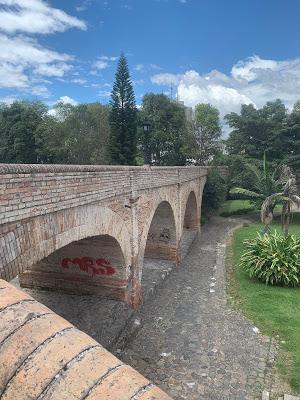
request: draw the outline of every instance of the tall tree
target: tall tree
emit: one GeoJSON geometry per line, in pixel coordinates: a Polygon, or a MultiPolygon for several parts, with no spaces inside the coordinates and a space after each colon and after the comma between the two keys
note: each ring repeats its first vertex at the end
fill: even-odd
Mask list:
{"type": "MultiPolygon", "coordinates": [[[[186,155],[187,151],[186,146],[188,142],[188,133],[187,124],[184,107],[183,107],[163,94],[157,94],[149,93],[144,96],[140,117],[141,123],[146,120],[150,125],[150,136],[149,141],[152,163],[155,165],[185,165],[186,161],[186,155]]],[[[143,148],[143,139],[141,134],[141,145],[143,148]]]]}
{"type": "Polygon", "coordinates": [[[111,108],[109,121],[110,121],[111,132],[109,148],[110,160],[112,164],[129,165],[136,165],[137,143],[137,114],[134,91],[130,77],[127,60],[123,54],[121,54],[118,64],[115,81],[111,95],[111,99],[110,104],[111,108]]]}
{"type": "Polygon", "coordinates": [[[36,149],[35,134],[36,131],[46,115],[47,111],[47,107],[41,102],[17,101],[10,105],[1,105],[0,110],[0,162],[7,163],[34,163],[38,162],[36,149]]]}
{"type": "Polygon", "coordinates": [[[108,164],[108,159],[107,150],[110,132],[109,121],[108,119],[109,111],[108,107],[98,103],[82,104],[75,106],[68,104],[59,103],[55,108],[55,116],[47,116],[39,127],[35,135],[39,162],[85,164],[108,164]]]}
{"type": "Polygon", "coordinates": [[[262,158],[265,151],[267,152],[268,158],[271,161],[277,158],[275,154],[273,154],[274,140],[284,125],[287,117],[287,111],[281,100],[277,100],[272,102],[268,102],[260,109],[256,109],[252,104],[248,105],[242,105],[240,114],[235,113],[231,113],[225,116],[225,119],[232,130],[226,143],[226,147],[229,154],[239,154],[244,155],[258,159],[262,158]]]}
{"type": "Polygon", "coordinates": [[[208,104],[202,104],[196,105],[195,110],[195,117],[194,128],[195,142],[194,153],[193,157],[198,165],[204,165],[211,161],[212,157],[219,151],[220,147],[221,128],[220,126],[219,113],[218,109],[208,104]]]}

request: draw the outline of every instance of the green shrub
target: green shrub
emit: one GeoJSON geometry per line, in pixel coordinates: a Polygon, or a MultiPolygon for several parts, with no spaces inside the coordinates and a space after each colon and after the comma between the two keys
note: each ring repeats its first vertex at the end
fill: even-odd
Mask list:
{"type": "Polygon", "coordinates": [[[217,170],[218,169],[214,169],[210,171],[204,188],[202,200],[202,216],[207,217],[211,211],[219,209],[226,197],[227,191],[227,186],[224,180],[220,175],[217,170]]]}
{"type": "Polygon", "coordinates": [[[241,257],[241,265],[245,270],[249,272],[250,277],[254,277],[268,284],[290,286],[298,286],[300,282],[300,237],[292,235],[284,236],[275,231],[274,233],[261,235],[260,233],[253,239],[244,240],[247,250],[241,257]]]}

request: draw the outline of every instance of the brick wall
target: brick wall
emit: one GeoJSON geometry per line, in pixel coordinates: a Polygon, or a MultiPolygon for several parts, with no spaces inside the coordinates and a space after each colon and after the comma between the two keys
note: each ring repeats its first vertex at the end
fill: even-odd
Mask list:
{"type": "Polygon", "coordinates": [[[53,165],[28,165],[0,164],[0,225],[60,210],[101,200],[130,194],[132,190],[137,191],[162,187],[187,181],[206,175],[206,168],[200,167],[130,167],[108,166],[75,166],[53,165]]]}
{"type": "MultiPolygon", "coordinates": [[[[22,285],[62,288],[69,291],[76,291],[106,295],[133,303],[141,295],[140,280],[147,239],[149,237],[146,256],[165,258],[180,262],[179,245],[183,229],[185,209],[190,192],[194,191],[197,199],[198,221],[203,183],[207,174],[207,167],[147,167],[38,165],[8,165],[0,164],[0,277],[9,280],[28,269],[32,272],[26,272],[21,277],[22,285]],[[96,254],[91,261],[88,249],[93,242],[88,239],[86,248],[81,257],[77,257],[78,249],[87,238],[97,237],[101,242],[98,247],[105,250],[103,235],[108,235],[116,239],[122,250],[125,261],[113,260],[115,276],[102,274],[106,267],[97,263],[101,259],[106,260],[104,256],[96,254]],[[161,203],[169,204],[174,218],[164,215],[167,208],[157,210],[158,218],[154,217],[155,212],[161,203]],[[63,258],[70,259],[62,268],[59,263],[63,258]],[[83,240],[80,244],[70,244],[83,240]],[[65,245],[69,248],[60,251],[65,245]]],[[[192,217],[192,226],[196,225],[196,219],[192,217]]]]}
{"type": "Polygon", "coordinates": [[[33,266],[28,270],[19,275],[19,280],[22,287],[40,288],[54,289],[76,294],[96,294],[101,296],[117,298],[125,301],[125,293],[128,282],[128,273],[123,255],[122,250],[116,239],[108,235],[103,235],[74,242],[56,251],[33,266]]]}

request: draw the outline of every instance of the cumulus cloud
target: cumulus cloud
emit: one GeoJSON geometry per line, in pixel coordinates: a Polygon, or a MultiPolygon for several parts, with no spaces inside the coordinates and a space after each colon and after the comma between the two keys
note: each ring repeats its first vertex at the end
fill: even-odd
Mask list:
{"type": "Polygon", "coordinates": [[[39,45],[37,41],[21,36],[11,37],[4,34],[0,34],[0,87],[13,88],[29,88],[38,77],[61,77],[72,68],[68,62],[72,59],[69,55],[53,51],[39,45]]]}
{"type": "Polygon", "coordinates": [[[115,61],[119,58],[115,56],[100,56],[102,57],[98,57],[98,59],[92,64],[93,70],[91,71],[93,75],[94,74],[98,73],[95,70],[99,69],[100,70],[108,68],[110,66],[110,62],[113,61],[115,61]]]}
{"type": "Polygon", "coordinates": [[[151,77],[151,82],[160,85],[178,85],[181,79],[181,75],[179,75],[168,73],[159,73],[161,74],[157,74],[151,77]]]}
{"type": "Polygon", "coordinates": [[[107,61],[101,60],[100,59],[96,61],[93,65],[94,68],[100,69],[104,69],[108,67],[109,65],[107,61]]]}
{"type": "Polygon", "coordinates": [[[151,77],[151,81],[156,84],[168,86],[172,84],[176,85],[179,99],[184,101],[186,105],[194,107],[198,103],[210,103],[219,109],[222,117],[229,112],[234,111],[239,112],[241,104],[252,104],[257,107],[263,106],[266,102],[279,98],[283,100],[287,107],[292,107],[293,103],[300,99],[300,59],[280,61],[263,59],[257,56],[253,56],[245,60],[240,61],[233,66],[230,74],[226,75],[216,70],[214,70],[207,74],[201,74],[195,70],[187,71],[182,74],[157,74],[151,77]]]}
{"type": "Polygon", "coordinates": [[[44,85],[50,81],[45,81],[44,77],[60,79],[72,68],[71,62],[73,57],[64,53],[61,53],[48,49],[44,46],[40,45],[38,41],[31,36],[34,34],[48,34],[60,31],[64,31],[72,27],[82,29],[86,29],[86,24],[82,21],[65,13],[64,11],[53,8],[43,0],[0,0],[0,88],[12,88],[21,90],[27,93],[47,97],[50,91],[44,85]]]}
{"type": "Polygon", "coordinates": [[[5,32],[11,34],[18,32],[24,32],[30,34],[38,33],[43,34],[47,34],[57,32],[62,32],[70,28],[86,29],[86,25],[85,22],[75,17],[69,15],[63,11],[52,7],[42,0],[0,0],[0,21],[1,19],[0,29],[5,32]]]}
{"type": "Polygon", "coordinates": [[[70,104],[74,106],[75,106],[79,103],[77,101],[72,98],[68,96],[61,96],[56,103],[62,102],[62,103],[66,104],[70,104]]]}

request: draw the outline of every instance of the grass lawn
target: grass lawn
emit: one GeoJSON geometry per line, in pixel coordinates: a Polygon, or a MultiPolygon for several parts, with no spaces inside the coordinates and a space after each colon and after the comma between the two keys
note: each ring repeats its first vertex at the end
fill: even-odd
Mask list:
{"type": "Polygon", "coordinates": [[[223,203],[223,204],[220,211],[220,215],[226,217],[232,215],[238,215],[247,213],[255,210],[254,206],[250,202],[249,200],[228,200],[223,203]]]}
{"type": "MultiPolygon", "coordinates": [[[[262,225],[258,223],[249,225],[235,231],[232,246],[232,256],[229,254],[229,263],[233,267],[230,273],[229,286],[229,292],[236,302],[245,313],[260,329],[265,334],[271,336],[279,335],[279,340],[285,342],[281,344],[282,352],[278,361],[278,366],[279,370],[284,377],[295,390],[300,392],[300,288],[288,288],[268,286],[264,284],[250,279],[247,273],[239,267],[239,261],[244,249],[243,241],[248,238],[254,237],[257,231],[261,231],[262,225]]],[[[290,233],[300,235],[300,213],[294,215],[293,222],[290,227],[290,233]]],[[[273,224],[273,229],[280,231],[280,219],[273,224]]]]}

